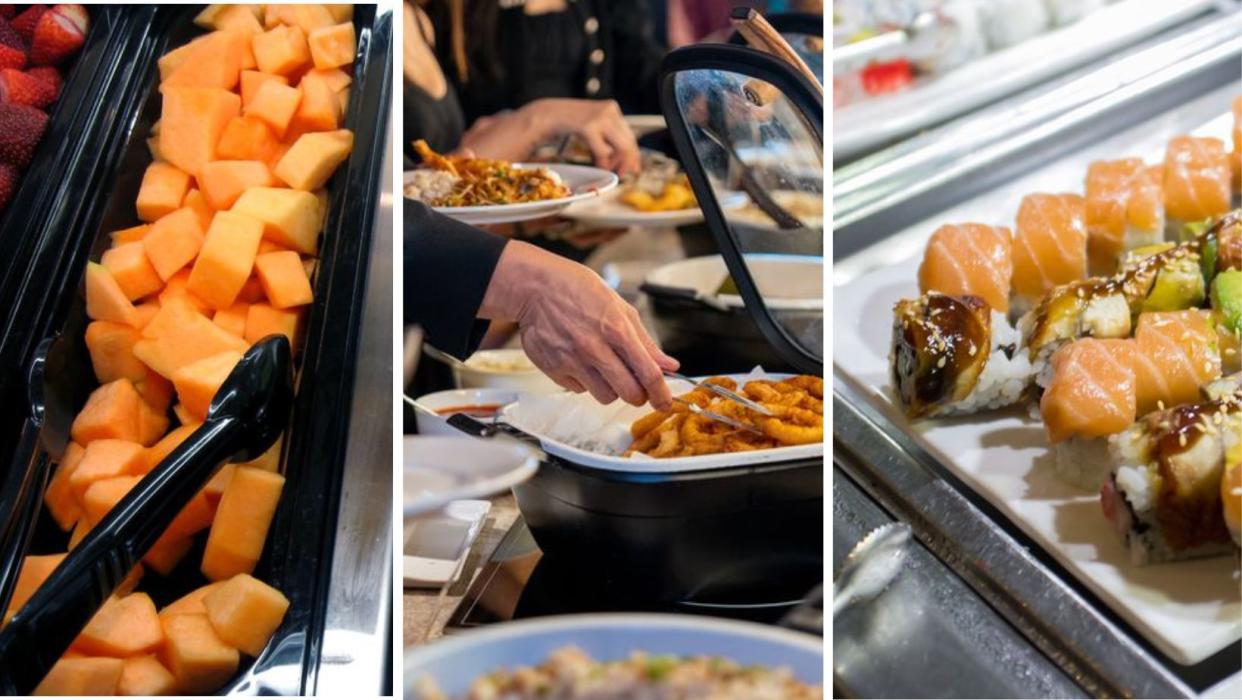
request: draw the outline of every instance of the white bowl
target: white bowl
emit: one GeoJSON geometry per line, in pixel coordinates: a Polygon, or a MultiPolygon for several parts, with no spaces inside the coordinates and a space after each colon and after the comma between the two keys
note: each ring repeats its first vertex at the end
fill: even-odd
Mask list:
{"type": "MultiPolygon", "coordinates": [[[[519,397],[518,392],[507,389],[485,387],[481,388],[448,390],[430,393],[417,398],[418,404],[434,411],[453,407],[496,404],[501,408],[516,401],[519,397]]],[[[447,420],[448,416],[437,413],[430,413],[415,406],[416,423],[419,435],[425,436],[436,435],[455,436],[459,437],[465,435],[461,431],[449,425],[447,420]]]]}
{"type": "Polygon", "coordinates": [[[532,476],[538,465],[538,459],[533,449],[515,440],[494,439],[484,440],[469,437],[425,436],[406,436],[403,441],[403,511],[405,519],[440,510],[450,502],[461,499],[484,498],[507,490],[532,476]]]}
{"type": "Polygon", "coordinates": [[[465,366],[455,365],[453,370],[456,384],[460,388],[495,388],[506,389],[520,393],[550,393],[560,391],[560,387],[531,363],[522,348],[485,350],[476,352],[465,361],[465,366]],[[486,365],[529,365],[532,369],[524,370],[493,369],[486,365]]]}

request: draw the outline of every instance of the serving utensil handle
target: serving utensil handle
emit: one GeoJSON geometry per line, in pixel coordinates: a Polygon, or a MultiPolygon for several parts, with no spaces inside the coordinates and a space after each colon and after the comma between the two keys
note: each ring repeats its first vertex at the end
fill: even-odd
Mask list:
{"type": "Polygon", "coordinates": [[[752,8],[740,7],[734,9],[731,15],[731,21],[736,31],[753,47],[771,54],[787,62],[804,76],[818,89],[821,96],[823,95],[823,88],[819,78],[777,30],[757,11],[752,8]]]}

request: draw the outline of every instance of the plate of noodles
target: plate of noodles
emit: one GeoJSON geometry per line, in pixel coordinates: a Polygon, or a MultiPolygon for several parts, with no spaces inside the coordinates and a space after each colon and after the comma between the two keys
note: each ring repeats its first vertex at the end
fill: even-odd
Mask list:
{"type": "Polygon", "coordinates": [[[609,171],[588,166],[565,164],[532,164],[437,154],[419,140],[414,145],[424,162],[420,167],[405,172],[403,179],[403,196],[425,203],[437,212],[472,225],[512,223],[555,215],[573,203],[597,197],[615,188],[618,182],[617,176],[609,171]]]}

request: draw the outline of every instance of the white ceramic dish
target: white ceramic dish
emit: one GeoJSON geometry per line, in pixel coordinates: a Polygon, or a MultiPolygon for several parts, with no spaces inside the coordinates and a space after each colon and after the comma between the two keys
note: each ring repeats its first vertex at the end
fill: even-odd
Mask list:
{"type": "Polygon", "coordinates": [[[974,220],[1011,225],[1021,196],[1030,192],[1079,190],[1089,161],[1140,153],[1149,163],[1158,161],[1170,136],[1192,130],[1199,135],[1227,136],[1228,117],[1215,118],[1205,128],[1195,115],[1229,107],[1224,100],[1189,104],[1160,121],[1156,130],[1146,124],[1048,165],[1045,170],[1005,185],[1004,190],[982,195],[898,234],[835,268],[834,349],[836,373],[857,386],[956,475],[1000,511],[1159,650],[1178,663],[1190,665],[1203,660],[1242,637],[1242,594],[1238,557],[1231,556],[1142,567],[1131,566],[1121,542],[1102,515],[1097,494],[1086,493],[1061,482],[1052,473],[1051,454],[1042,424],[1019,409],[949,420],[909,422],[889,394],[888,361],[892,307],[898,299],[917,295],[917,268],[927,238],[939,223],[974,220]]]}
{"type": "MultiPolygon", "coordinates": [[[[515,204],[456,207],[433,207],[434,211],[471,225],[486,225],[518,222],[555,215],[573,203],[594,198],[615,188],[618,183],[617,175],[606,170],[587,166],[567,164],[525,164],[517,163],[517,167],[545,168],[556,173],[571,192],[571,196],[541,201],[515,204]]],[[[403,177],[403,185],[409,181],[412,171],[407,171],[403,177]]]]}
{"type": "Polygon", "coordinates": [[[439,588],[458,578],[470,548],[480,532],[483,520],[491,508],[490,502],[482,500],[458,500],[447,504],[439,513],[423,515],[405,522],[403,546],[403,583],[406,588],[439,588]]]}
{"type": "Polygon", "coordinates": [[[808,684],[823,684],[823,643],[821,638],[766,625],[687,615],[647,614],[593,614],[557,616],[511,622],[473,631],[408,650],[403,663],[405,698],[421,700],[416,686],[424,677],[432,679],[449,697],[462,697],[476,677],[500,668],[539,664],[553,651],[573,644],[598,660],[626,659],[633,651],[642,650],[654,655],[692,656],[696,655],[723,656],[742,664],[789,668],[797,679],[808,684]]]}
{"type": "MultiPolygon", "coordinates": [[[[657,212],[644,212],[637,210],[621,201],[619,189],[594,199],[577,203],[565,209],[562,215],[584,225],[605,228],[652,227],[673,227],[703,222],[704,216],[700,208],[694,207],[687,209],[657,212]]],[[[726,210],[732,210],[745,205],[750,200],[743,192],[729,192],[721,195],[720,204],[726,210]]]]}
{"type": "Polygon", "coordinates": [[[403,512],[406,519],[437,511],[455,500],[487,497],[507,490],[532,476],[539,465],[535,451],[515,440],[479,440],[471,437],[423,436],[406,436],[403,441],[403,512]]]}
{"type": "MultiPolygon", "coordinates": [[[[823,276],[823,259],[818,257],[769,254],[752,254],[746,256],[747,266],[769,309],[775,311],[807,311],[822,310],[824,297],[823,276]]],[[[746,304],[739,294],[717,294],[723,280],[730,275],[722,256],[713,255],[690,258],[662,266],[650,272],[644,281],[658,286],[692,290],[701,297],[727,308],[742,308],[746,304]]]]}
{"type": "Polygon", "coordinates": [[[529,360],[521,348],[505,348],[478,351],[465,360],[465,365],[454,365],[453,370],[455,381],[459,388],[488,388],[503,389],[520,393],[548,393],[560,391],[560,387],[537,368],[526,370],[492,369],[487,365],[507,365],[530,364],[529,360]]]}
{"type": "MultiPolygon", "coordinates": [[[[502,421],[537,438],[546,452],[582,466],[629,473],[679,473],[801,459],[822,459],[824,452],[822,443],[734,453],[658,459],[643,456],[623,457],[619,454],[630,444],[629,427],[634,420],[650,411],[650,407],[634,407],[618,400],[604,407],[586,395],[560,393],[555,395],[526,397],[502,410],[502,421]],[[588,450],[586,445],[572,444],[571,434],[590,437],[599,444],[588,450]]],[[[792,376],[787,374],[768,374],[758,370],[749,374],[728,375],[741,385],[750,380],[762,378],[780,379],[792,376]]],[[[680,380],[667,380],[668,385],[675,396],[690,391],[692,386],[680,380]]]]}
{"type": "MultiPolygon", "coordinates": [[[[510,389],[487,387],[479,388],[448,390],[426,394],[416,399],[419,405],[436,411],[447,408],[476,405],[497,405],[502,407],[517,400],[518,392],[510,389]]],[[[433,435],[462,436],[465,434],[449,425],[447,421],[448,416],[427,412],[415,406],[416,423],[420,435],[427,436],[433,435]]]]}

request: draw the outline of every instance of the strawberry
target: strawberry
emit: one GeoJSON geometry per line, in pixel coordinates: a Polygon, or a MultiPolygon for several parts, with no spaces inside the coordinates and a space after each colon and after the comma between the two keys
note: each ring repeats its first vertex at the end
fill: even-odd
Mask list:
{"type": "Polygon", "coordinates": [[[0,163],[0,211],[3,211],[16,188],[20,175],[20,171],[12,166],[4,163],[0,163]]]}
{"type": "Polygon", "coordinates": [[[47,117],[41,110],[25,105],[4,103],[0,105],[0,163],[5,163],[21,169],[29,163],[46,127],[47,117]]]}
{"type": "Polygon", "coordinates": [[[13,18],[10,23],[13,29],[24,39],[28,42],[31,40],[35,26],[40,17],[47,11],[48,6],[43,4],[33,4],[20,14],[13,18]]]}
{"type": "Polygon", "coordinates": [[[56,88],[50,83],[15,69],[0,69],[0,101],[5,101],[17,104],[29,105],[41,109],[50,104],[56,98],[56,88]]]}
{"type": "Polygon", "coordinates": [[[58,98],[63,84],[63,79],[58,69],[51,66],[43,66],[27,69],[26,74],[50,85],[52,92],[52,101],[58,98]]]}
{"type": "Polygon", "coordinates": [[[54,65],[66,59],[82,47],[89,22],[89,18],[84,6],[76,4],[63,4],[54,6],[39,18],[34,29],[31,42],[30,60],[33,65],[54,65]]]}
{"type": "Polygon", "coordinates": [[[0,18],[0,68],[9,68],[22,69],[26,64],[28,53],[25,44],[21,38],[13,29],[6,20],[0,18]]]}

